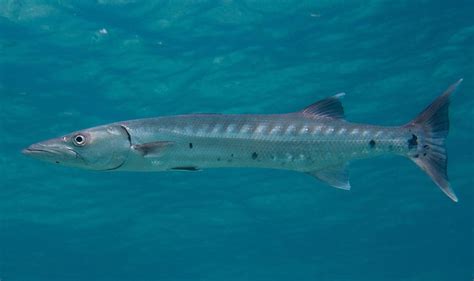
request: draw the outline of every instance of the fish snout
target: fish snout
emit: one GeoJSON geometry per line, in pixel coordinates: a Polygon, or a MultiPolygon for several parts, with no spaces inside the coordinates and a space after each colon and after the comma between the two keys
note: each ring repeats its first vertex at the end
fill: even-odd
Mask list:
{"type": "Polygon", "coordinates": [[[44,142],[36,143],[29,146],[21,151],[24,155],[44,161],[51,162],[57,162],[62,161],[73,158],[77,158],[77,153],[73,150],[56,139],[52,139],[54,140],[49,140],[44,142]]]}
{"type": "Polygon", "coordinates": [[[31,155],[45,153],[52,153],[53,151],[47,147],[39,143],[37,144],[33,144],[22,150],[22,153],[26,155],[31,155]]]}

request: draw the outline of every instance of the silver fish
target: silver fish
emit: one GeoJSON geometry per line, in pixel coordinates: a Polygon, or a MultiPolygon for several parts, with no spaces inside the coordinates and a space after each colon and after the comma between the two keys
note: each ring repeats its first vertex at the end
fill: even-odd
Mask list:
{"type": "Polygon", "coordinates": [[[446,195],[454,201],[458,200],[450,186],[447,174],[447,157],[445,141],[449,128],[448,108],[450,96],[461,82],[462,78],[451,86],[413,120],[403,126],[389,127],[350,123],[344,120],[344,112],[340,99],[344,94],[339,94],[319,101],[300,111],[286,114],[254,115],[194,114],[124,121],[82,130],[57,138],[34,144],[23,150],[24,154],[42,160],[62,165],[94,170],[115,171],[195,171],[205,168],[230,167],[254,167],[292,170],[307,173],[335,187],[348,190],[350,186],[347,165],[353,160],[373,157],[388,154],[394,154],[408,157],[427,173],[446,195]]]}

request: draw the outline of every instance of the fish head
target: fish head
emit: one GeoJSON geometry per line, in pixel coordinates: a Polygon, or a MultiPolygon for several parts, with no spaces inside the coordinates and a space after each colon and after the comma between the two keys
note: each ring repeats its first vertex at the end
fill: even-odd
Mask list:
{"type": "Polygon", "coordinates": [[[114,170],[119,168],[126,162],[131,145],[130,136],[127,130],[123,125],[112,125],[102,126],[78,131],[56,138],[33,144],[23,150],[23,154],[44,161],[61,165],[92,170],[114,170]]]}

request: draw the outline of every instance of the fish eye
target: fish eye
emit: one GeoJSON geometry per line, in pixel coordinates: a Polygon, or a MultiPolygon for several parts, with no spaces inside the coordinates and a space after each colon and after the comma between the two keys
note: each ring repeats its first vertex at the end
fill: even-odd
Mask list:
{"type": "Polygon", "coordinates": [[[85,145],[86,139],[86,137],[85,136],[81,134],[78,134],[73,137],[73,141],[76,146],[81,146],[85,145]]]}

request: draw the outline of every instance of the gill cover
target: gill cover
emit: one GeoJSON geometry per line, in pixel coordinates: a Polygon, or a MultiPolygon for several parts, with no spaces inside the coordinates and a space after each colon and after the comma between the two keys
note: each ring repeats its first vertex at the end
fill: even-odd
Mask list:
{"type": "Polygon", "coordinates": [[[128,156],[130,145],[130,137],[126,128],[120,125],[115,125],[101,126],[70,134],[69,141],[75,147],[73,148],[84,161],[85,166],[80,168],[82,168],[97,170],[114,170],[120,168],[125,162],[128,156]],[[78,146],[75,142],[75,138],[79,133],[85,137],[85,144],[78,146]]]}

